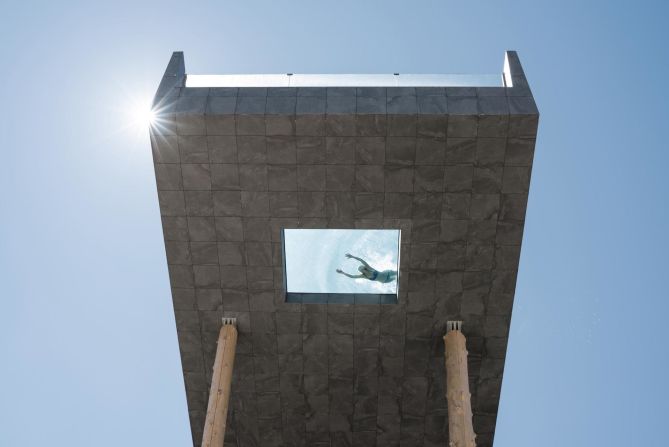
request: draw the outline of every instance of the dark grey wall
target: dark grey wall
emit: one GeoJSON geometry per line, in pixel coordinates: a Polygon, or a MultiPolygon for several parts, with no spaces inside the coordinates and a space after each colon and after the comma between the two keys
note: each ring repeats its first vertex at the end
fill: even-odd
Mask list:
{"type": "Polygon", "coordinates": [[[468,343],[470,382],[478,446],[492,445],[511,313],[538,120],[538,113],[515,52],[507,53],[512,88],[184,88],[183,54],[174,53],[155,99],[160,121],[152,128],[152,148],[194,444],[200,443],[218,331],[223,317],[236,317],[240,331],[226,445],[253,446],[393,446],[448,445],[442,338],[447,320],[463,320],[468,343]],[[371,305],[285,303],[279,229],[289,228],[398,228],[402,230],[400,304],[371,305]]]}

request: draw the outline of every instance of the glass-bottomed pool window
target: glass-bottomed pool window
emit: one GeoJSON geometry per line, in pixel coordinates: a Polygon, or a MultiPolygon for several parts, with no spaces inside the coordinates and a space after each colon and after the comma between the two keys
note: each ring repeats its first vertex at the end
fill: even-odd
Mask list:
{"type": "Polygon", "coordinates": [[[286,298],[288,302],[332,303],[355,303],[362,304],[385,303],[396,303],[398,294],[400,230],[355,230],[333,229],[284,229],[283,234],[283,245],[286,298]]]}

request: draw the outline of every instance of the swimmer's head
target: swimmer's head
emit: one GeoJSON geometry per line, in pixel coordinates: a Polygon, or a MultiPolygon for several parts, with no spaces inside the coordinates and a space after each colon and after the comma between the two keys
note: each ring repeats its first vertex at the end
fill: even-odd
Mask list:
{"type": "Polygon", "coordinates": [[[364,266],[360,265],[359,267],[358,265],[358,269],[361,273],[364,272],[364,268],[365,270],[364,266]]]}

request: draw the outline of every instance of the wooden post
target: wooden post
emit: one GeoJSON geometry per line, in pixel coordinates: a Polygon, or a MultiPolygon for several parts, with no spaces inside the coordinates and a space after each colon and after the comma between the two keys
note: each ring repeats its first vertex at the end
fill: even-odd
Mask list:
{"type": "Polygon", "coordinates": [[[224,441],[233,367],[234,362],[237,338],[236,320],[232,318],[224,318],[219,335],[213,371],[202,443],[202,447],[223,447],[224,441]]]}
{"type": "Polygon", "coordinates": [[[446,388],[446,394],[448,405],[449,447],[475,447],[475,435],[473,429],[471,403],[471,395],[469,389],[467,359],[466,340],[461,331],[461,321],[448,321],[447,326],[447,334],[443,337],[445,346],[446,388]]]}

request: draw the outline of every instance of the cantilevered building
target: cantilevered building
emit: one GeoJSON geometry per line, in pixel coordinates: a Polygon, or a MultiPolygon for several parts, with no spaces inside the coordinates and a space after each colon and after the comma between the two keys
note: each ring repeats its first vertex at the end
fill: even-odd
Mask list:
{"type": "Polygon", "coordinates": [[[194,445],[229,446],[449,446],[470,446],[474,431],[477,446],[492,446],[498,407],[539,115],[516,52],[507,52],[503,72],[493,77],[406,75],[303,75],[187,76],[182,52],[173,54],[154,100],[157,120],[151,130],[158,193],[180,350],[194,445]]]}

